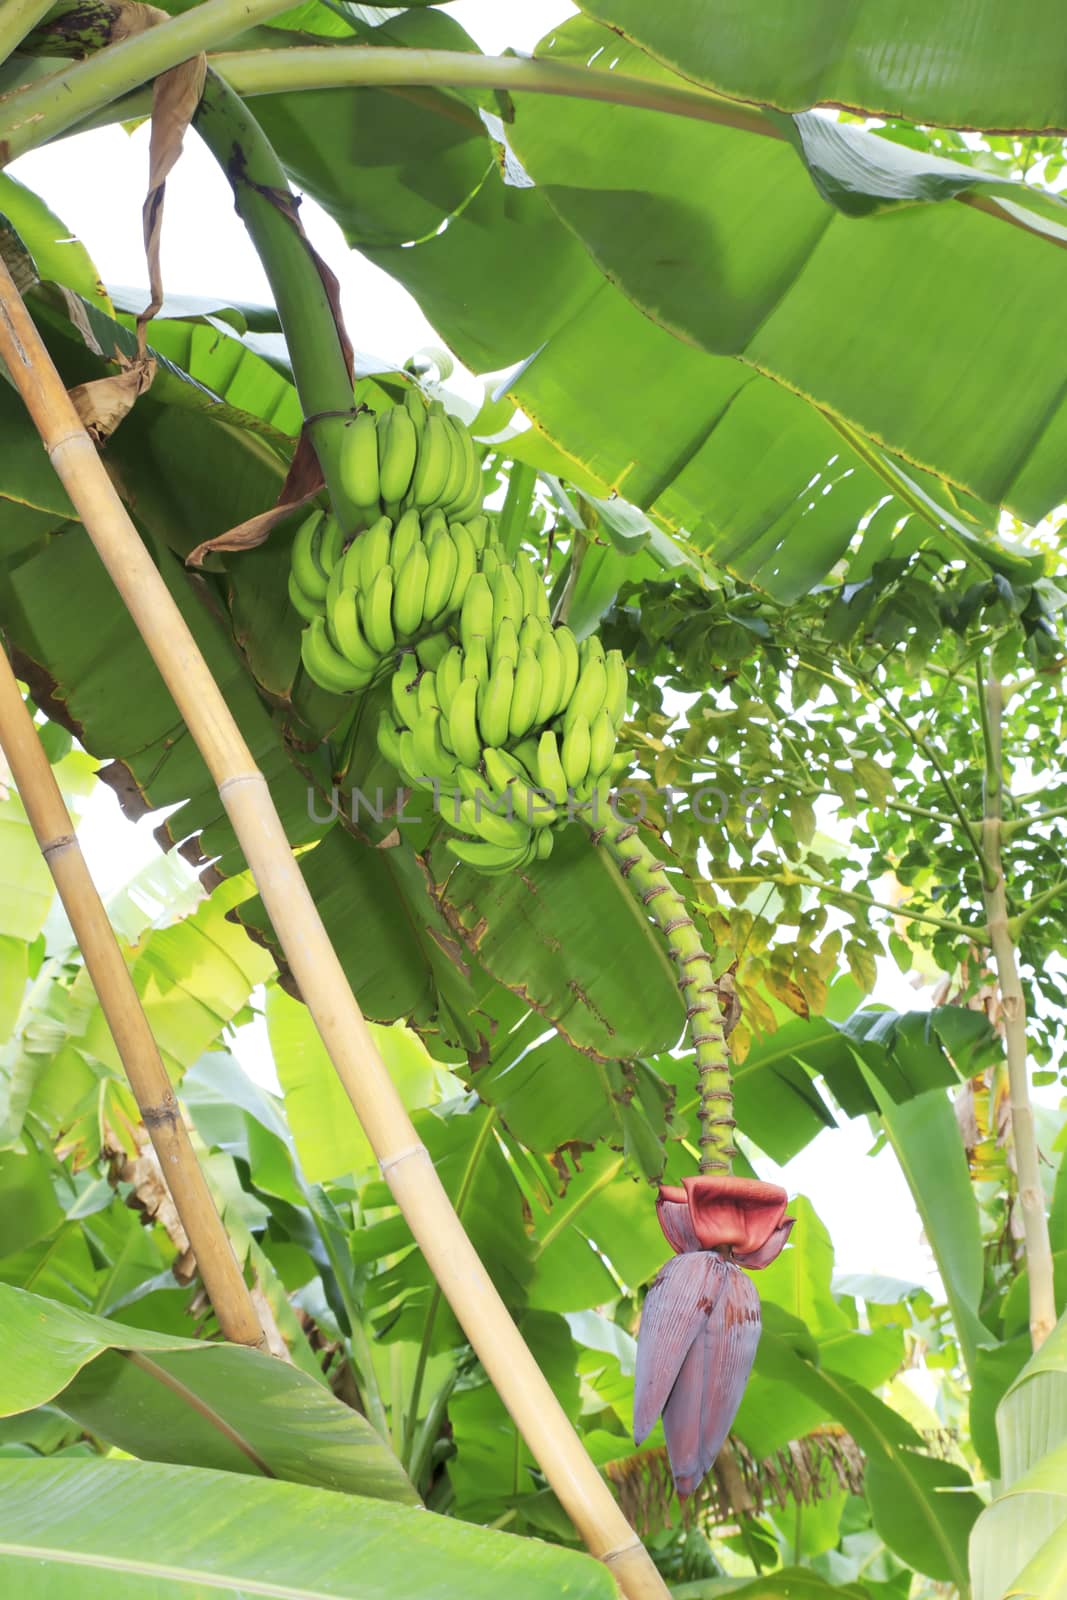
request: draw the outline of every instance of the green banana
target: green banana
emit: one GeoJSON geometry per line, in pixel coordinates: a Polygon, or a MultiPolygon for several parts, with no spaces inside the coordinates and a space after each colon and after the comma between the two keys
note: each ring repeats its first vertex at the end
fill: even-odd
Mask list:
{"type": "Polygon", "coordinates": [[[474,516],[461,519],[478,551],[484,551],[490,544],[490,518],[483,513],[474,516]]]}
{"type": "Polygon", "coordinates": [[[544,587],[528,555],[523,551],[519,551],[514,560],[514,571],[521,590],[524,609],[531,617],[540,618],[548,615],[548,600],[544,587]]]}
{"type": "Polygon", "coordinates": [[[412,482],[411,492],[415,504],[420,507],[429,507],[439,503],[451,469],[452,449],[448,426],[445,418],[432,412],[427,417],[419,442],[419,449],[412,482]]]}
{"type": "Polygon", "coordinates": [[[504,563],[504,557],[499,545],[487,545],[481,552],[480,569],[491,582],[504,563]]]}
{"type": "Polygon", "coordinates": [[[595,778],[599,779],[609,770],[616,743],[616,729],[608,707],[603,705],[591,724],[590,739],[589,772],[595,778]]]}
{"type": "Polygon", "coordinates": [[[485,875],[500,875],[514,870],[525,864],[528,858],[529,846],[502,847],[482,841],[475,842],[450,838],[447,842],[447,847],[461,863],[468,865],[485,875]]]}
{"type": "Polygon", "coordinates": [[[437,712],[441,709],[436,692],[436,682],[434,673],[429,671],[423,671],[418,678],[416,688],[417,718],[426,717],[431,711],[437,712]]]}
{"type": "Polygon", "coordinates": [[[424,605],[429,562],[424,547],[420,541],[410,552],[401,567],[396,570],[393,593],[392,612],[396,633],[401,638],[411,638],[422,628],[424,617],[424,605]]]}
{"type": "Polygon", "coordinates": [[[563,678],[563,659],[556,632],[547,628],[542,636],[537,649],[537,657],[541,672],[541,690],[535,720],[539,723],[547,723],[560,709],[562,704],[561,693],[563,678]]]}
{"type": "Polygon", "coordinates": [[[458,792],[462,798],[479,807],[487,797],[486,783],[480,771],[469,766],[458,764],[455,771],[455,780],[458,792]]]}
{"type": "Polygon", "coordinates": [[[608,775],[612,782],[615,782],[627,772],[634,760],[634,754],[632,750],[622,749],[616,751],[609,766],[608,775]]]}
{"type": "Polygon", "coordinates": [[[524,846],[529,843],[530,829],[517,818],[503,815],[491,808],[489,792],[483,786],[479,800],[461,800],[458,812],[460,828],[489,842],[503,846],[524,846]]]}
{"type": "Polygon", "coordinates": [[[364,593],[368,591],[376,575],[390,560],[392,520],[385,516],[381,516],[355,540],[345,558],[345,587],[350,580],[364,593]]]}
{"type": "Polygon", "coordinates": [[[345,430],[338,465],[338,472],[341,489],[354,504],[361,508],[377,507],[380,495],[378,456],[377,421],[373,411],[361,410],[345,430]]]}
{"type": "Polygon", "coordinates": [[[420,764],[415,753],[413,731],[404,729],[399,732],[398,739],[401,759],[400,772],[414,787],[420,775],[420,764]]]}
{"type": "Polygon", "coordinates": [[[448,609],[459,565],[459,554],[453,537],[447,528],[436,532],[427,544],[428,568],[424,604],[424,616],[429,621],[434,621],[448,609]]]}
{"type": "Polygon", "coordinates": [[[420,440],[427,420],[427,408],[420,391],[412,386],[405,390],[403,398],[403,404],[415,427],[416,433],[420,440]]]}
{"type": "Polygon", "coordinates": [[[490,642],[490,659],[494,661],[508,655],[514,661],[518,661],[519,649],[519,641],[514,623],[509,619],[505,619],[498,629],[494,629],[490,642]]]}
{"type": "Polygon", "coordinates": [[[305,621],[311,621],[315,618],[322,615],[322,605],[314,600],[303,591],[294,572],[290,570],[288,581],[288,589],[290,601],[294,608],[305,621]]]}
{"type": "Polygon", "coordinates": [[[463,676],[479,682],[487,678],[490,670],[490,663],[485,637],[475,636],[464,651],[463,676]]]}
{"type": "Polygon", "coordinates": [[[602,642],[598,634],[586,635],[579,648],[580,663],[584,669],[591,662],[596,659],[602,666],[606,660],[602,642]]]}
{"type": "Polygon", "coordinates": [[[318,553],[326,519],[324,512],[315,511],[301,523],[294,540],[290,556],[291,569],[301,590],[309,600],[321,602],[325,600],[329,575],[319,563],[318,553]]]}
{"type": "Polygon", "coordinates": [[[477,709],[478,682],[473,678],[463,678],[454,692],[448,714],[449,742],[462,764],[468,767],[476,767],[481,757],[482,743],[478,732],[477,709]]]}
{"type": "Polygon", "coordinates": [[[533,725],[536,719],[539,706],[542,683],[542,673],[536,654],[529,649],[519,650],[509,717],[509,733],[512,739],[521,739],[533,725]]]}
{"type": "Polygon", "coordinates": [[[390,680],[390,688],[396,723],[402,728],[412,728],[417,718],[418,710],[415,686],[419,677],[419,668],[417,658],[413,652],[404,650],[390,680]]]}
{"type": "Polygon", "coordinates": [[[465,425],[454,422],[453,426],[462,446],[465,467],[464,478],[456,497],[457,514],[471,503],[478,504],[481,498],[481,465],[470,430],[465,425]]]}
{"type": "Polygon", "coordinates": [[[551,798],[556,805],[562,805],[566,802],[570,786],[560,758],[557,735],[547,728],[542,734],[538,743],[537,762],[537,773],[540,788],[551,798]]]}
{"type": "Polygon", "coordinates": [[[494,660],[488,679],[482,680],[478,687],[477,706],[478,724],[484,745],[503,745],[508,736],[509,720],[514,682],[514,660],[510,657],[502,657],[494,660]]]}
{"type": "Polygon", "coordinates": [[[561,660],[561,678],[557,711],[565,709],[568,705],[578,680],[580,666],[577,643],[573,632],[565,624],[554,629],[554,637],[560,652],[561,660]]]}
{"type": "Polygon", "coordinates": [[[335,564],[331,571],[329,576],[324,604],[325,613],[328,617],[338,598],[343,588],[347,586],[345,582],[345,563],[343,559],[335,564]]]}
{"type": "Polygon", "coordinates": [[[343,555],[345,548],[345,532],[337,518],[328,512],[320,532],[317,559],[322,571],[329,575],[343,555]]]}
{"type": "Polygon", "coordinates": [[[448,432],[451,455],[449,473],[440,496],[440,503],[447,512],[452,508],[460,504],[459,496],[466,478],[467,464],[467,456],[462,436],[465,431],[462,424],[458,424],[450,417],[445,417],[448,432]]]}
{"type": "Polygon", "coordinates": [[[604,663],[607,681],[606,704],[614,727],[617,731],[625,719],[629,702],[628,675],[623,656],[620,650],[614,649],[607,652],[604,663]]]}
{"type": "Polygon", "coordinates": [[[588,721],[584,715],[579,715],[571,723],[569,730],[565,732],[560,753],[561,762],[569,787],[576,789],[584,782],[589,769],[590,747],[590,730],[588,721]]]}
{"type": "Polygon", "coordinates": [[[563,727],[565,735],[578,717],[583,717],[591,728],[594,720],[606,703],[607,691],[607,678],[603,662],[592,656],[583,668],[576,687],[563,713],[563,727]]]}
{"type": "Polygon", "coordinates": [[[377,734],[378,747],[384,757],[391,765],[400,770],[402,766],[402,755],[400,743],[400,732],[388,710],[384,708],[380,715],[377,734]]]}
{"type": "Polygon", "coordinates": [[[353,666],[371,674],[376,673],[381,658],[371,649],[364,636],[359,619],[359,600],[355,588],[347,588],[341,592],[327,618],[327,629],[337,649],[353,666]]]}
{"type": "Polygon", "coordinates": [[[312,680],[328,691],[338,694],[350,693],[368,686],[371,674],[354,666],[335,650],[327,637],[324,620],[318,616],[304,629],[301,642],[301,658],[305,669],[312,680]]]}
{"type": "Polygon", "coordinates": [[[411,551],[422,541],[422,528],[419,512],[412,508],[401,514],[393,530],[388,560],[398,575],[411,551]]]}
{"type": "Polygon", "coordinates": [[[524,610],[522,590],[514,573],[509,565],[502,565],[490,581],[494,599],[493,620],[493,632],[497,633],[505,620],[511,621],[516,630],[521,626],[524,610]]]}
{"type": "Polygon", "coordinates": [[[540,785],[538,762],[538,738],[530,736],[516,744],[510,753],[521,769],[523,780],[536,786],[540,785]]]}
{"type": "Polygon", "coordinates": [[[539,651],[540,642],[546,631],[545,625],[542,619],[527,613],[523,618],[518,637],[520,647],[531,649],[535,654],[539,651]]]}
{"type": "Polygon", "coordinates": [[[447,750],[443,743],[440,732],[441,712],[434,706],[426,713],[420,715],[412,730],[412,747],[417,764],[411,771],[415,778],[453,780],[456,770],[456,757],[447,750]]]}
{"type": "Polygon", "coordinates": [[[548,858],[552,851],[554,843],[554,832],[550,829],[543,829],[535,835],[536,858],[543,860],[548,858]]]}
{"type": "Polygon", "coordinates": [[[465,650],[470,650],[472,639],[481,637],[487,643],[493,634],[493,595],[488,581],[483,573],[475,573],[470,579],[463,601],[460,617],[460,637],[465,650]]]}
{"type": "Polygon", "coordinates": [[[450,714],[453,698],[463,677],[463,652],[460,646],[456,645],[451,647],[436,668],[435,685],[438,701],[446,717],[450,714]]]}
{"type": "Polygon", "coordinates": [[[392,406],[378,417],[378,457],[381,500],[387,504],[398,504],[407,493],[413,477],[419,441],[414,422],[403,406],[392,406]]]}
{"type": "Polygon", "coordinates": [[[387,564],[379,569],[368,588],[361,597],[361,617],[364,635],[369,645],[383,656],[388,654],[395,648],[396,640],[391,616],[394,576],[392,567],[387,564]]]}
{"type": "Polygon", "coordinates": [[[494,790],[502,797],[509,795],[511,800],[511,814],[531,828],[542,829],[557,819],[558,813],[548,800],[528,784],[521,765],[505,751],[487,747],[483,753],[483,760],[488,778],[494,790]]]}

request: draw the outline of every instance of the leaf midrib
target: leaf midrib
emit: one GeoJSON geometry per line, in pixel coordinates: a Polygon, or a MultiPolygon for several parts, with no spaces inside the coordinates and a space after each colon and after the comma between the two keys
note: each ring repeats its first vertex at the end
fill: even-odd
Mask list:
{"type": "Polygon", "coordinates": [[[286,1600],[337,1600],[345,1592],[340,1589],[324,1590],[280,1585],[269,1581],[250,1578],[238,1573],[224,1575],[201,1569],[88,1552],[59,1550],[47,1545],[24,1544],[0,1540],[0,1555],[47,1563],[89,1568],[101,1571],[157,1578],[166,1581],[194,1583],[219,1590],[234,1591],[286,1600]]]}

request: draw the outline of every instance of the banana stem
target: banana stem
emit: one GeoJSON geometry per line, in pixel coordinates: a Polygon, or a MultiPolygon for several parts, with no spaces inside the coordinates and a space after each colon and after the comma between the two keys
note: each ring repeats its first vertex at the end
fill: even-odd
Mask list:
{"type": "Polygon", "coordinates": [[[243,102],[216,74],[208,71],[203,98],[193,123],[232,184],[236,207],[267,273],[283,328],[303,413],[321,466],[335,514],[350,529],[356,510],[340,484],[339,463],[346,427],[354,405],[347,339],[341,322],[336,281],[318,259],[299,224],[296,199],[270,142],[243,102]]]}
{"type": "Polygon", "coordinates": [[[589,827],[594,843],[606,846],[627,881],[663,935],[679,972],[678,985],[685,1003],[688,1035],[696,1059],[699,1091],[700,1171],[729,1173],[735,1150],[731,1139],[734,1126],[732,1085],[724,1027],[712,965],[683,898],[669,881],[665,868],[639,836],[638,823],[617,817],[610,809],[607,819],[589,827]]]}
{"type": "MultiPolygon", "coordinates": [[[[165,71],[244,32],[253,23],[267,21],[288,8],[289,0],[204,0],[192,9],[99,50],[89,60],[81,61],[15,91],[0,100],[0,167],[65,131],[84,118],[146,84],[165,71]]],[[[91,49],[92,36],[83,41],[91,49]]]]}
{"type": "Polygon", "coordinates": [[[51,7],[53,0],[6,0],[0,20],[0,63],[6,60],[18,47],[51,7]]]}

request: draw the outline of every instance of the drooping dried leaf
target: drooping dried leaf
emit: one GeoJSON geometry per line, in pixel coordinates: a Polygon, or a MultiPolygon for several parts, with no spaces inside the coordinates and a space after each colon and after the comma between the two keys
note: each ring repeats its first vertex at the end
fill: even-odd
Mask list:
{"type": "Polygon", "coordinates": [[[206,56],[202,53],[160,75],[154,82],[151,125],[149,186],[142,213],[144,239],[150,286],[150,303],[137,318],[138,349],[144,353],[146,324],[162,306],[163,300],[160,254],[166,180],[181,154],[185,134],[202,96],[207,67],[206,56]]]}

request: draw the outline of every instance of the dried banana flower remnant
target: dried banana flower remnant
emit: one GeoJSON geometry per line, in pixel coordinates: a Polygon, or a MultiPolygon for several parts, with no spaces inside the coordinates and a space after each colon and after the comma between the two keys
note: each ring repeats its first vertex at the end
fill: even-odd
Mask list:
{"type": "Polygon", "coordinates": [[[684,1187],[661,1187],[656,1209],[665,1235],[677,1254],[658,1274],[647,1294],[639,1336],[636,1369],[634,1431],[636,1444],[641,1444],[662,1414],[668,1454],[678,1494],[685,1497],[695,1490],[720,1451],[740,1404],[756,1352],[761,1328],[759,1296],[742,1269],[765,1267],[782,1251],[794,1221],[784,1216],[788,1196],[778,1186],[741,1178],[706,1175],[684,1180],[684,1187]]]}

